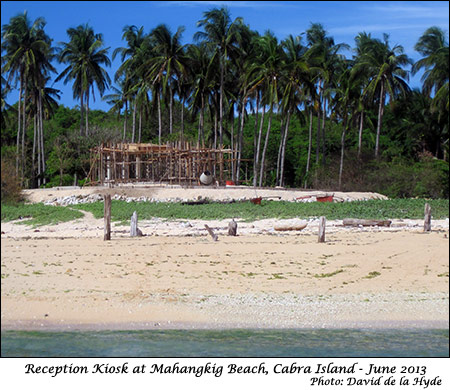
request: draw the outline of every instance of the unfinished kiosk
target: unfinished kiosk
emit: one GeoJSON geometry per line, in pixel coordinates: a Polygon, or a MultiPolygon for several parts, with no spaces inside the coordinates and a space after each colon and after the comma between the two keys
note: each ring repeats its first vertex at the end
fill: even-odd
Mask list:
{"type": "Polygon", "coordinates": [[[101,184],[99,185],[139,182],[167,183],[171,184],[190,185],[199,184],[200,177],[206,173],[214,178],[220,185],[224,185],[230,174],[234,152],[230,149],[211,149],[198,146],[194,147],[189,142],[176,142],[171,144],[159,145],[143,143],[131,143],[103,144],[90,150],[90,169],[87,182],[92,185],[101,184]]]}

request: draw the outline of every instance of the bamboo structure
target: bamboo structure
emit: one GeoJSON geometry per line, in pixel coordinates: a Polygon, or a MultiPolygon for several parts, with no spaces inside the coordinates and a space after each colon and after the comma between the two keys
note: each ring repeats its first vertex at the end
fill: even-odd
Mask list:
{"type": "Polygon", "coordinates": [[[222,186],[231,175],[231,164],[234,160],[235,153],[230,149],[212,149],[198,146],[194,147],[188,142],[180,142],[182,141],[161,145],[138,143],[103,144],[90,150],[90,170],[87,183],[92,184],[112,184],[142,182],[163,183],[186,185],[197,184],[202,173],[207,171],[215,173],[215,180],[222,186]]]}

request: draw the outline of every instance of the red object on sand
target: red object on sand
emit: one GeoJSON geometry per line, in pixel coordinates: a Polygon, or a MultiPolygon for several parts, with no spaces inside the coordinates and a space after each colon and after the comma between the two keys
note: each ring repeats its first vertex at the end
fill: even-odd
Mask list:
{"type": "Polygon", "coordinates": [[[321,197],[317,197],[317,201],[320,202],[333,202],[333,196],[325,196],[321,197]]]}
{"type": "Polygon", "coordinates": [[[254,204],[261,205],[261,203],[262,197],[258,197],[256,198],[250,199],[250,201],[254,204]]]}
{"type": "Polygon", "coordinates": [[[226,181],[226,185],[228,186],[229,185],[230,186],[234,186],[236,184],[232,181],[226,181]]]}

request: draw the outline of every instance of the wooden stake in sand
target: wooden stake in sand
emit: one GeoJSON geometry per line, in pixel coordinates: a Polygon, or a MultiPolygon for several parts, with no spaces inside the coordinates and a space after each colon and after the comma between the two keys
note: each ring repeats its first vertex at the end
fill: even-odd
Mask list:
{"type": "Polygon", "coordinates": [[[111,195],[107,194],[109,195],[104,195],[104,240],[111,240],[111,195]]]}
{"type": "Polygon", "coordinates": [[[135,237],[138,235],[137,230],[138,230],[137,225],[138,220],[137,213],[138,212],[134,211],[131,218],[130,235],[131,237],[135,237]]]}
{"type": "Polygon", "coordinates": [[[321,216],[319,220],[319,227],[318,238],[318,242],[321,243],[325,242],[325,234],[326,218],[323,216],[321,216]]]}
{"type": "Polygon", "coordinates": [[[204,225],[209,234],[210,234],[214,241],[217,241],[218,240],[218,236],[213,232],[213,230],[206,224],[204,225]]]}
{"type": "Polygon", "coordinates": [[[228,235],[231,236],[236,236],[237,234],[237,224],[233,218],[232,221],[229,222],[228,229],[228,235]]]}
{"type": "Polygon", "coordinates": [[[431,206],[427,203],[425,204],[424,213],[424,231],[426,232],[430,232],[431,230],[431,206]]]}

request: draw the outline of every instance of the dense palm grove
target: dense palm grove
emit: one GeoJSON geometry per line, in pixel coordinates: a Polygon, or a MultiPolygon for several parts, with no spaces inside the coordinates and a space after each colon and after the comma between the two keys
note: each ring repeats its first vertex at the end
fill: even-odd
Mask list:
{"type": "Polygon", "coordinates": [[[413,196],[448,197],[449,46],[445,33],[437,27],[427,28],[414,47],[422,58],[415,63],[405,54],[402,45],[392,45],[387,34],[378,39],[365,32],[357,34],[354,48],[334,41],[321,24],[313,23],[305,33],[280,41],[269,30],[262,35],[245,24],[241,18],[232,19],[226,7],[203,12],[193,44],[182,45],[183,26],[174,33],[163,23],[145,34],[143,27],[127,26],[123,28],[123,46],[112,50],[106,46],[102,36],[86,24],[67,29],[67,41],[56,46],[45,32],[45,21],[41,17],[31,22],[26,13],[18,15],[2,26],[2,107],[1,111],[2,163],[2,195],[5,181],[15,176],[23,187],[31,187],[83,183],[89,169],[89,148],[102,142],[114,141],[163,143],[180,139],[216,148],[230,147],[237,152],[229,177],[237,183],[346,190],[372,190],[399,197],[413,196]],[[59,80],[72,85],[73,98],[79,101],[79,107],[71,109],[57,104],[61,92],[48,86],[59,80]],[[111,108],[108,113],[88,107],[94,96],[94,85],[111,108]],[[423,72],[421,90],[412,90],[408,85],[409,73],[423,72]],[[106,69],[117,56],[122,62],[111,80],[106,69]],[[13,88],[19,89],[19,101],[12,105],[7,104],[8,92],[13,88]],[[65,69],[58,75],[53,65],[57,60],[65,69]],[[351,58],[345,58],[343,50],[352,50],[351,58]]]}

